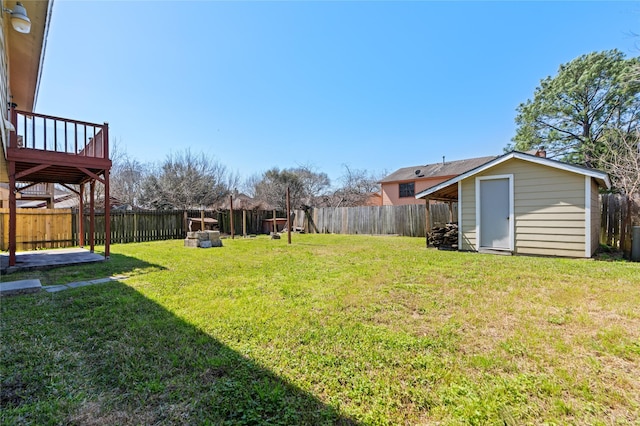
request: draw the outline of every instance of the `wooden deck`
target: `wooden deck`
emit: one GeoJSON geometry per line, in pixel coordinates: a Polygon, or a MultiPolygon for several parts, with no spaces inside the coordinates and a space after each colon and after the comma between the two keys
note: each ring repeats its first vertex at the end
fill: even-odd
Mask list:
{"type": "MultiPolygon", "coordinates": [[[[109,127],[107,123],[99,124],[17,110],[11,107],[10,115],[15,131],[10,132],[9,145],[5,147],[7,165],[9,177],[9,207],[10,211],[9,228],[9,266],[14,266],[16,262],[16,193],[18,189],[46,183],[61,184],[78,195],[80,210],[84,208],[85,185],[89,185],[89,206],[92,213],[90,223],[90,247],[92,252],[94,245],[94,229],[95,189],[96,183],[104,184],[104,194],[109,194],[109,175],[112,163],[109,157],[109,127]]],[[[110,234],[110,204],[105,202],[106,226],[106,235],[110,234]]],[[[105,258],[109,257],[109,236],[105,244],[105,258]]]]}
{"type": "Polygon", "coordinates": [[[108,146],[108,124],[98,124],[15,110],[12,110],[12,123],[17,130],[11,133],[10,143],[6,150],[7,161],[15,165],[15,182],[42,182],[72,184],[80,184],[88,182],[102,175],[111,168],[108,146]]]}

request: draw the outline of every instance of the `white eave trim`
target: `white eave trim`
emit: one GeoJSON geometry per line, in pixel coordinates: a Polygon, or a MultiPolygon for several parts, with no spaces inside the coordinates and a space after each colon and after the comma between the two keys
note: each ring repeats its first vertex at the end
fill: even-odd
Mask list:
{"type": "Polygon", "coordinates": [[[599,180],[603,182],[607,189],[611,189],[611,183],[607,174],[601,171],[588,169],[578,166],[573,165],[542,157],[538,157],[523,153],[514,151],[497,158],[480,166],[430,188],[427,189],[414,196],[416,199],[420,199],[449,186],[469,177],[475,175],[504,162],[514,158],[554,168],[579,174],[599,180]]]}
{"type": "Polygon", "coordinates": [[[45,58],[48,34],[52,17],[54,0],[50,0],[48,6],[45,19],[45,26],[43,34],[42,48],[41,48],[39,64],[38,72],[33,102],[32,111],[35,111],[39,90],[45,58]]]}

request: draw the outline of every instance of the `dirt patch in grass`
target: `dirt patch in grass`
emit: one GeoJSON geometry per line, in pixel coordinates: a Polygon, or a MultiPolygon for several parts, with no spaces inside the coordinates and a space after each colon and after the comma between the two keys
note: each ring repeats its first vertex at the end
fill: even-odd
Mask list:
{"type": "Polygon", "coordinates": [[[5,409],[12,408],[16,408],[20,406],[25,397],[28,397],[28,387],[27,382],[23,381],[22,376],[18,374],[12,377],[4,379],[0,384],[0,408],[5,409]]]}

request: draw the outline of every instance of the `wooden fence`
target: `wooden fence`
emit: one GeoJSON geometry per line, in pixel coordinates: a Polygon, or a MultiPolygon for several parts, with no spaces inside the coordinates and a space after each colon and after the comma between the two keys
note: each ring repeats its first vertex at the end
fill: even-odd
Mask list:
{"type": "MultiPolygon", "coordinates": [[[[188,228],[189,218],[200,219],[202,212],[198,210],[191,210],[119,211],[111,211],[111,244],[138,242],[142,242],[185,238],[188,228]]],[[[247,211],[244,215],[247,234],[254,234],[261,233],[263,228],[263,219],[271,216],[273,212],[257,211],[247,211]]],[[[204,211],[204,217],[218,220],[218,226],[221,232],[230,234],[230,211],[204,211]]],[[[100,245],[105,243],[105,219],[104,212],[95,212],[95,243],[100,245]]],[[[243,229],[243,211],[233,211],[234,227],[235,235],[242,235],[243,229]]],[[[73,242],[77,245],[79,240],[78,235],[78,213],[76,209],[73,213],[73,242]]],[[[89,242],[89,213],[83,214],[85,237],[85,242],[89,242]]]]}
{"type": "Polygon", "coordinates": [[[601,201],[602,208],[601,225],[600,242],[614,248],[622,250],[625,254],[629,255],[631,248],[631,226],[640,226],[640,195],[633,198],[629,198],[622,195],[614,194],[601,194],[601,201]]]}
{"type": "MultiPolygon", "coordinates": [[[[27,250],[33,250],[43,248],[51,248],[68,247],[74,245],[74,239],[72,227],[73,217],[71,209],[17,209],[16,245],[16,249],[20,251],[27,250]]],[[[9,208],[2,208],[0,211],[0,250],[9,250],[9,208]]]]}
{"type": "MultiPolygon", "coordinates": [[[[307,211],[297,210],[294,214],[293,226],[312,233],[369,234],[391,234],[424,238],[426,207],[423,203],[418,205],[326,208],[315,208],[307,211]]],[[[111,211],[111,242],[115,244],[184,238],[188,229],[188,218],[201,218],[201,210],[133,211],[111,211]]],[[[78,245],[78,211],[69,209],[18,209],[17,228],[17,250],[31,250],[41,248],[68,247],[78,245]]],[[[627,250],[630,246],[631,225],[640,225],[640,198],[629,200],[621,196],[604,194],[602,198],[602,220],[601,243],[627,250]]],[[[234,234],[239,235],[243,234],[243,215],[247,234],[257,234],[268,232],[272,226],[265,219],[273,218],[273,211],[233,211],[234,234]]],[[[457,220],[457,203],[453,203],[450,209],[449,204],[434,204],[430,206],[431,223],[435,226],[457,220]]],[[[229,234],[231,230],[231,217],[228,211],[205,211],[205,217],[217,219],[220,231],[229,234]]],[[[8,250],[8,209],[0,209],[0,250],[8,250]]],[[[104,244],[105,239],[104,212],[95,212],[96,244],[104,244]]],[[[89,216],[86,212],[83,216],[85,233],[85,243],[89,241],[89,216]]],[[[277,218],[285,218],[284,212],[277,212],[277,218]]]]}
{"type": "MultiPolygon", "coordinates": [[[[332,208],[328,207],[311,209],[306,214],[302,211],[296,211],[295,220],[295,226],[302,227],[308,232],[317,233],[362,234],[390,234],[417,237],[426,237],[426,204],[417,205],[391,206],[347,207],[332,208]]],[[[430,219],[433,226],[443,225],[448,222],[457,220],[457,203],[452,203],[451,207],[447,204],[439,203],[430,205],[430,219]]]]}

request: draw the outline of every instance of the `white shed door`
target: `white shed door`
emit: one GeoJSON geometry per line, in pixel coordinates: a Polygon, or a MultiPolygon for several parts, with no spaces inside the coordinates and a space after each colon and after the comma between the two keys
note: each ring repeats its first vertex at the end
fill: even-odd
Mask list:
{"type": "Polygon", "coordinates": [[[508,178],[500,178],[498,179],[485,179],[480,181],[480,248],[510,250],[510,202],[509,198],[510,188],[508,178]]]}

